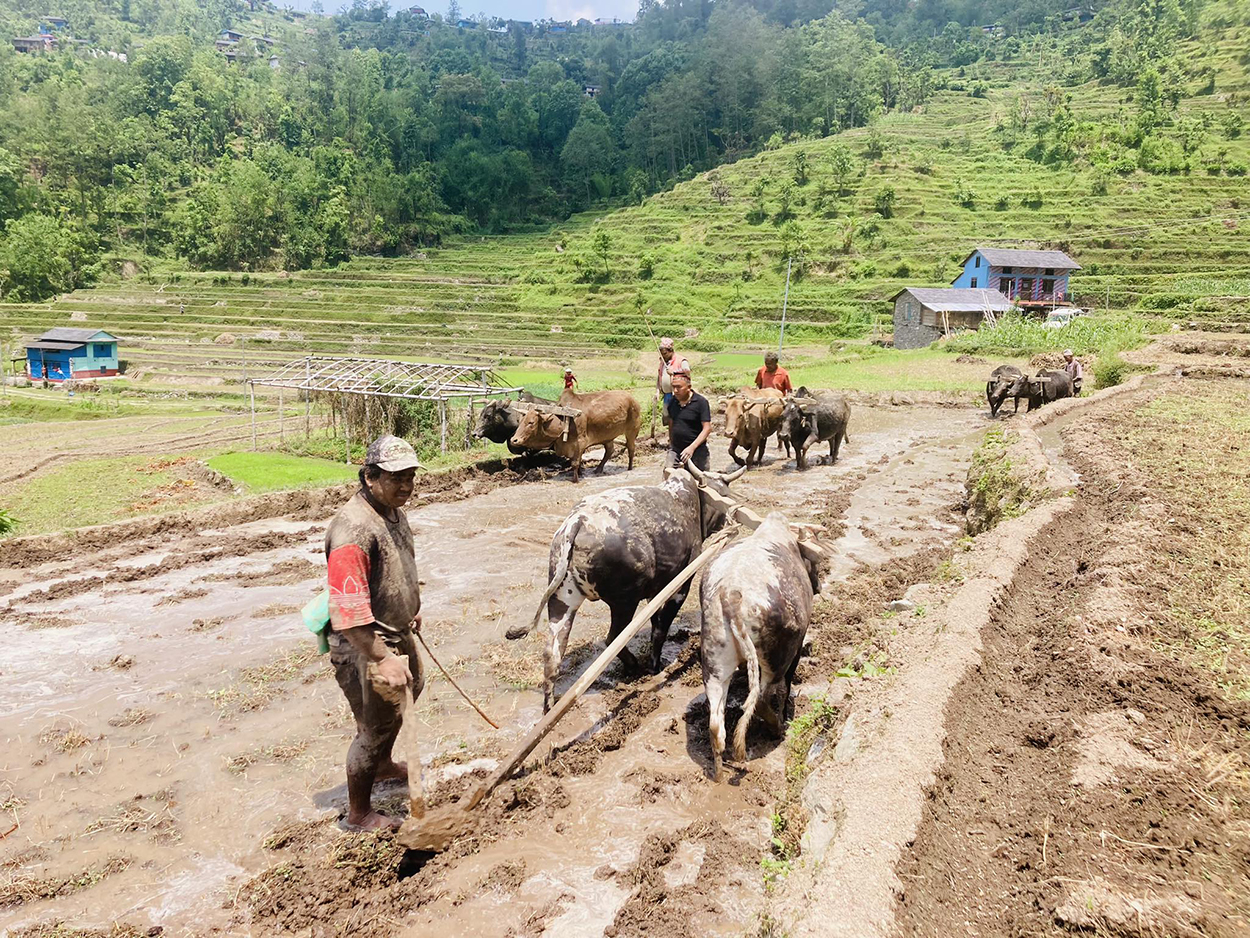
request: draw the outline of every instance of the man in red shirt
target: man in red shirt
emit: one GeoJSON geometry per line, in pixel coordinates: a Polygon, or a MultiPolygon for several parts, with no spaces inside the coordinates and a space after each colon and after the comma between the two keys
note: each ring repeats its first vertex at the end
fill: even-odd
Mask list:
{"type": "Polygon", "coordinates": [[[788,396],[793,390],[788,372],[779,366],[777,352],[770,351],[765,354],[765,365],[758,370],[755,380],[756,387],[761,389],[768,388],[773,388],[788,396]]]}
{"type": "Polygon", "coordinates": [[[347,826],[363,830],[398,827],[399,821],[372,810],[371,792],[375,780],[408,778],[408,767],[391,756],[404,715],[403,693],[411,693],[414,702],[423,688],[424,676],[413,633],[421,627],[421,601],[413,538],[403,507],[412,495],[418,462],[411,444],[394,436],[382,436],[369,446],[360,476],[361,487],[330,522],[325,540],[330,598],[330,655],[337,681],[355,716],[357,732],[347,755],[348,800],[347,826]],[[379,693],[370,665],[383,686],[379,693]]]}
{"type": "Polygon", "coordinates": [[[575,375],[571,367],[566,367],[564,370],[564,390],[573,390],[577,380],[575,375]]]}

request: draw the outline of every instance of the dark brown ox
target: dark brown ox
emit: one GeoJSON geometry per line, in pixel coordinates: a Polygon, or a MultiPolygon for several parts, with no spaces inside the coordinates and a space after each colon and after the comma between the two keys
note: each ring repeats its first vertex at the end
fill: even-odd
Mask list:
{"type": "Polygon", "coordinates": [[[615,439],[624,435],[628,458],[628,468],[633,469],[636,443],[641,424],[641,407],[632,392],[621,390],[605,391],[581,394],[566,390],[561,396],[558,404],[582,412],[575,418],[566,418],[533,410],[524,413],[510,442],[518,448],[535,450],[551,447],[557,455],[570,461],[573,467],[573,482],[579,481],[582,456],[588,448],[600,445],[604,446],[604,455],[595,472],[601,474],[615,450],[615,439]]]}
{"type": "Polygon", "coordinates": [[[734,736],[734,758],[739,761],[746,759],[746,733],[761,697],[764,705],[762,714],[775,734],[780,737],[790,690],[811,615],[814,595],[819,591],[818,558],[803,552],[784,515],[774,511],[751,536],[727,548],[709,566],[701,585],[702,630],[700,650],[705,691],[708,699],[714,778],[720,782],[725,741],[724,711],[730,683],[740,664],[747,664],[748,694],[734,736]]]}
{"type": "Polygon", "coordinates": [[[762,462],[768,438],[778,431],[782,423],[784,412],[783,394],[775,389],[744,388],[737,395],[724,400],[725,418],[724,435],[730,439],[729,454],[737,464],[750,466],[762,462]],[[746,447],[747,452],[745,462],[737,453],[738,446],[746,447]]]}

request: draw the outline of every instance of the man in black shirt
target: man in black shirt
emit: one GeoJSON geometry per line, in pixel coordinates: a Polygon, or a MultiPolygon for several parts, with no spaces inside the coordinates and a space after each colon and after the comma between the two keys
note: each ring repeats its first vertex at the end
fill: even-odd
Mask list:
{"type": "Polygon", "coordinates": [[[709,454],[706,441],[711,431],[711,416],[710,405],[705,397],[693,391],[689,372],[677,372],[672,375],[673,398],[667,408],[670,419],[670,446],[666,456],[666,465],[673,468],[690,460],[700,469],[706,471],[709,466],[709,454]]]}

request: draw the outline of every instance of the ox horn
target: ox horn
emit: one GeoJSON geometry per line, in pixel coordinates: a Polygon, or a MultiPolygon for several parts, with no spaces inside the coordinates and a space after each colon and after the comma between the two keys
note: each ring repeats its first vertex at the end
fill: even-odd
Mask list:
{"type": "Polygon", "coordinates": [[[682,466],[686,471],[690,473],[697,483],[701,485],[705,484],[706,480],[705,474],[693,462],[693,460],[688,459],[682,466]]]}
{"type": "Polygon", "coordinates": [[[748,468],[744,465],[727,474],[723,474],[722,477],[723,481],[727,484],[731,483],[742,477],[743,473],[744,475],[748,468]]]}

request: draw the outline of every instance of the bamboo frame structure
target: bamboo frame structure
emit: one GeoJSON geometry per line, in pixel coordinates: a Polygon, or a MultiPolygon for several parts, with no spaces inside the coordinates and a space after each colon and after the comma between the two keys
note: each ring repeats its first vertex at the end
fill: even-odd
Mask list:
{"type": "MultiPolygon", "coordinates": [[[[351,357],[308,356],[287,363],[267,376],[246,378],[249,388],[253,425],[255,421],[255,386],[277,387],[281,398],[282,388],[303,392],[309,399],[313,392],[352,394],[363,395],[366,400],[379,397],[436,401],[439,406],[442,450],[446,450],[447,401],[463,400],[472,405],[474,400],[518,394],[523,388],[509,386],[487,365],[461,363],[426,363],[351,357]]],[[[306,403],[306,429],[308,408],[306,403]]]]}

